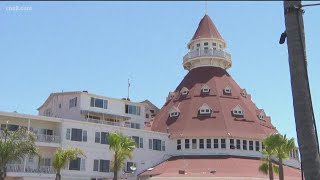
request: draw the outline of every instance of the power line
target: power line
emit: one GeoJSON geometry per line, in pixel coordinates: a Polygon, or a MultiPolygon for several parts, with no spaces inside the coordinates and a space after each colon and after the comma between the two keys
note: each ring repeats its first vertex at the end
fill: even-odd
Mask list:
{"type": "Polygon", "coordinates": [[[320,4],[320,3],[317,3],[313,4],[309,4],[303,5],[300,7],[313,6],[319,6],[320,4]]]}

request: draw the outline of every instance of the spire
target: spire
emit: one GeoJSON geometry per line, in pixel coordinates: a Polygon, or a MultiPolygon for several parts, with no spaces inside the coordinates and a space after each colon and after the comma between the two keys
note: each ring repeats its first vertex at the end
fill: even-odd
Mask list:
{"type": "Polygon", "coordinates": [[[194,35],[192,39],[192,41],[197,39],[206,38],[214,38],[223,40],[222,36],[221,36],[216,27],[209,16],[208,17],[207,12],[203,18],[202,18],[194,35]]]}

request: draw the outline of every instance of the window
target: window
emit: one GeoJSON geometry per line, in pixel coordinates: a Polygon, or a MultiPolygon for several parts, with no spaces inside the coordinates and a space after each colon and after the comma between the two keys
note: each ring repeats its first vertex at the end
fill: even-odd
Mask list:
{"type": "Polygon", "coordinates": [[[204,42],[204,46],[208,46],[208,42],[204,42]]]}
{"type": "Polygon", "coordinates": [[[214,149],[218,149],[219,147],[219,140],[217,139],[212,140],[214,141],[214,149]]]}
{"type": "Polygon", "coordinates": [[[190,140],[189,139],[185,139],[185,149],[190,149],[190,140]]]}
{"type": "Polygon", "coordinates": [[[149,114],[145,114],[147,115],[144,117],[149,118],[149,114]]]}
{"type": "Polygon", "coordinates": [[[180,112],[180,110],[176,107],[175,106],[171,108],[169,115],[171,117],[175,117],[179,116],[180,112]]]}
{"type": "Polygon", "coordinates": [[[132,139],[135,141],[137,149],[138,148],[143,148],[143,138],[141,138],[137,136],[132,136],[132,139]]]}
{"type": "Polygon", "coordinates": [[[99,160],[94,160],[93,171],[99,171],[99,160]]]}
{"type": "Polygon", "coordinates": [[[255,141],[255,143],[256,151],[260,151],[260,142],[259,141],[255,141]]]}
{"type": "Polygon", "coordinates": [[[206,147],[207,149],[211,149],[211,139],[206,139],[206,147]]]}
{"type": "Polygon", "coordinates": [[[101,137],[100,132],[95,132],[95,143],[100,143],[101,141],[101,137]]]}
{"type": "Polygon", "coordinates": [[[49,108],[45,110],[43,114],[44,116],[48,116],[48,117],[52,116],[52,110],[53,109],[49,108]]]}
{"type": "Polygon", "coordinates": [[[211,114],[211,110],[212,111],[210,107],[205,103],[199,108],[199,113],[202,115],[206,115],[211,114]]]}
{"type": "Polygon", "coordinates": [[[192,149],[197,149],[197,139],[192,139],[192,149]]]}
{"type": "Polygon", "coordinates": [[[242,95],[240,96],[246,97],[247,95],[247,93],[245,89],[242,89],[240,94],[242,95]]]}
{"type": "Polygon", "coordinates": [[[226,148],[226,139],[221,139],[221,148],[224,149],[226,148]]]}
{"type": "Polygon", "coordinates": [[[18,130],[20,126],[19,125],[9,124],[1,124],[1,130],[3,130],[7,128],[9,131],[17,131],[18,130]]]}
{"type": "Polygon", "coordinates": [[[240,105],[237,105],[232,111],[233,115],[237,115],[242,116],[244,115],[244,112],[240,105]]]}
{"type": "Polygon", "coordinates": [[[240,139],[237,139],[236,142],[236,147],[237,149],[241,149],[241,143],[240,139]]]}
{"type": "Polygon", "coordinates": [[[85,159],[80,158],[76,158],[78,159],[72,160],[69,162],[69,170],[76,170],[80,171],[81,169],[81,171],[85,170],[85,159]]]}
{"type": "Polygon", "coordinates": [[[222,45],[220,44],[219,43],[219,48],[222,49],[222,45]]]}
{"type": "Polygon", "coordinates": [[[133,172],[135,170],[136,164],[132,162],[127,162],[126,167],[126,172],[133,172]]]}
{"type": "Polygon", "coordinates": [[[189,88],[183,87],[180,92],[182,96],[183,95],[184,96],[188,94],[189,90],[187,89],[189,88]]]}
{"type": "Polygon", "coordinates": [[[262,150],[266,149],[265,148],[263,141],[261,144],[262,144],[262,150]]]}
{"type": "Polygon", "coordinates": [[[204,149],[204,139],[200,139],[199,142],[199,147],[200,149],[204,149]]]}
{"type": "Polygon", "coordinates": [[[253,141],[249,141],[249,150],[253,151],[253,141]]]}
{"type": "Polygon", "coordinates": [[[247,140],[243,140],[243,150],[247,150],[247,140]]]}
{"type": "Polygon", "coordinates": [[[230,139],[230,149],[235,149],[234,143],[234,139],[230,139]]]}
{"type": "Polygon", "coordinates": [[[260,120],[264,120],[265,116],[265,114],[264,110],[261,110],[260,114],[258,116],[260,120]]]}
{"type": "Polygon", "coordinates": [[[66,138],[67,140],[76,141],[80,141],[87,142],[87,131],[85,130],[73,128],[71,129],[68,128],[66,132],[66,138]]]}
{"type": "Polygon", "coordinates": [[[175,112],[177,111],[173,112],[170,112],[170,117],[177,117],[179,114],[179,112],[175,112]]]}
{"type": "Polygon", "coordinates": [[[40,161],[40,166],[51,166],[51,158],[41,158],[40,161]]]}
{"type": "Polygon", "coordinates": [[[60,110],[62,108],[62,104],[60,102],[59,106],[60,110]]]}
{"type": "Polygon", "coordinates": [[[195,46],[200,47],[200,43],[199,43],[195,46]]]}
{"type": "Polygon", "coordinates": [[[181,140],[179,138],[177,141],[177,150],[181,150],[181,140]]]}
{"type": "Polygon", "coordinates": [[[206,84],[202,86],[201,91],[203,93],[209,93],[210,89],[208,85],[207,86],[206,84]]]}
{"type": "Polygon", "coordinates": [[[231,94],[231,88],[228,86],[224,88],[224,93],[227,94],[231,94]]]}
{"type": "Polygon", "coordinates": [[[108,100],[98,99],[100,98],[95,98],[91,97],[90,106],[92,107],[96,107],[106,109],[108,108],[108,100]]]}
{"type": "Polygon", "coordinates": [[[74,98],[69,100],[69,108],[76,107],[77,105],[77,97],[74,98]]]}
{"type": "Polygon", "coordinates": [[[131,122],[130,125],[130,127],[136,129],[140,129],[140,124],[139,123],[135,123],[131,122]]]}
{"type": "Polygon", "coordinates": [[[165,141],[161,141],[161,150],[164,151],[165,151],[165,141]]]}
{"type": "Polygon", "coordinates": [[[100,160],[100,166],[99,171],[102,172],[110,172],[110,161],[108,160],[100,160]]]}
{"type": "Polygon", "coordinates": [[[107,132],[101,132],[101,144],[109,144],[108,139],[109,133],[107,132]]]}
{"type": "Polygon", "coordinates": [[[136,115],[140,115],[140,107],[139,106],[129,105],[125,105],[125,113],[130,114],[136,115]]]}
{"type": "Polygon", "coordinates": [[[165,151],[165,141],[163,141],[159,139],[149,139],[149,149],[160,151],[165,151]]]}

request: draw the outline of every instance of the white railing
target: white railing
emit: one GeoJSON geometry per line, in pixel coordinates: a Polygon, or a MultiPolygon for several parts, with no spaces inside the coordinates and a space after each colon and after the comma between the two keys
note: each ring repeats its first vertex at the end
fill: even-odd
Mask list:
{"type": "Polygon", "coordinates": [[[121,126],[120,122],[105,121],[105,120],[92,119],[88,118],[87,121],[90,122],[97,123],[98,124],[102,124],[116,126],[121,126]]]}
{"type": "Polygon", "coordinates": [[[52,166],[44,166],[30,165],[26,165],[24,169],[24,164],[7,164],[6,169],[7,167],[7,172],[11,172],[28,173],[38,173],[49,174],[53,174],[55,173],[54,170],[52,166]]]}
{"type": "Polygon", "coordinates": [[[36,141],[41,142],[56,143],[60,143],[61,139],[60,136],[51,135],[37,134],[36,133],[37,139],[36,141]]]}
{"type": "MultiPolygon", "coordinates": [[[[61,139],[60,136],[52,135],[39,134],[35,134],[36,136],[36,141],[39,142],[57,143],[60,143],[61,139]]],[[[0,131],[0,139],[4,138],[2,131],[0,131]]]]}
{"type": "Polygon", "coordinates": [[[183,62],[184,62],[190,59],[198,57],[212,57],[225,58],[227,60],[231,62],[231,56],[230,54],[225,52],[226,51],[210,49],[206,50],[204,49],[200,49],[202,50],[197,50],[191,51],[184,56],[183,58],[183,62]]]}

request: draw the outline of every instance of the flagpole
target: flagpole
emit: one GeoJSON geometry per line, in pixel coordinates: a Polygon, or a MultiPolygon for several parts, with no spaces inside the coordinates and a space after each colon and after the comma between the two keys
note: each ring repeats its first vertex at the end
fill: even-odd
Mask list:
{"type": "Polygon", "coordinates": [[[129,100],[129,90],[130,86],[129,77],[128,80],[128,91],[127,100],[129,100]]]}

